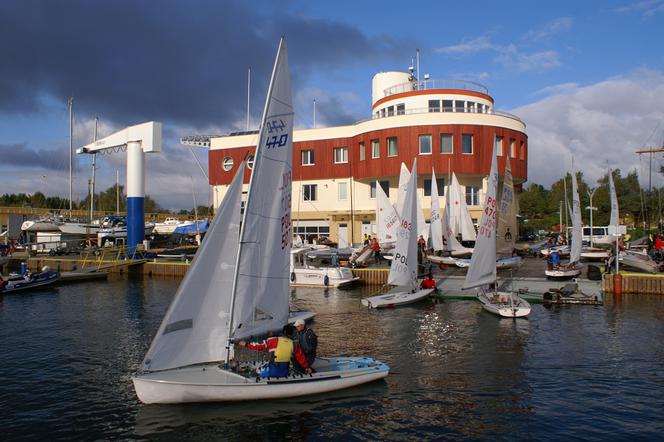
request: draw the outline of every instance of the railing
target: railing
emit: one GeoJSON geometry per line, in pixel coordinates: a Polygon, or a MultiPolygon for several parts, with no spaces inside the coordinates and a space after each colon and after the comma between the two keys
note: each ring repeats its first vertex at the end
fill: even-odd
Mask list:
{"type": "Polygon", "coordinates": [[[384,90],[385,97],[396,94],[420,90],[441,89],[455,89],[482,93],[488,96],[488,90],[485,86],[478,83],[468,81],[451,79],[430,79],[428,80],[416,80],[409,82],[396,85],[384,90]]]}
{"type": "Polygon", "coordinates": [[[389,112],[386,111],[384,115],[374,113],[371,118],[358,121],[358,123],[383,118],[404,115],[428,113],[470,113],[500,116],[516,120],[523,123],[521,119],[515,115],[502,111],[492,109],[480,111],[476,107],[472,108],[464,108],[445,107],[441,108],[422,108],[408,109],[399,111],[389,112]]]}

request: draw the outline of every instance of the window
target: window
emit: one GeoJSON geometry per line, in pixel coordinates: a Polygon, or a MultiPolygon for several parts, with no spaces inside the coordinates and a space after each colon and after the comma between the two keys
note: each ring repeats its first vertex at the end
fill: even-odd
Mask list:
{"type": "Polygon", "coordinates": [[[465,101],[459,100],[455,100],[455,111],[458,112],[464,112],[465,110],[465,101]]]}
{"type": "Polygon", "coordinates": [[[341,182],[339,183],[338,184],[338,199],[341,200],[346,200],[347,198],[347,182],[341,182]]]}
{"type": "Polygon", "coordinates": [[[514,139],[513,139],[511,140],[510,141],[510,157],[512,158],[516,158],[516,143],[514,139]]]}
{"type": "Polygon", "coordinates": [[[432,153],[432,140],[431,135],[419,135],[419,153],[422,154],[426,154],[428,155],[432,153]]]}
{"type": "Polygon", "coordinates": [[[388,151],[387,155],[388,157],[393,156],[397,156],[398,152],[397,137],[389,137],[388,139],[387,137],[388,151]]]}
{"type": "MultiPolygon", "coordinates": [[[[438,194],[440,197],[444,196],[445,184],[445,179],[443,178],[437,178],[436,180],[438,192],[438,194]]],[[[432,180],[430,179],[424,179],[424,196],[431,196],[431,188],[432,180]]]]}
{"type": "Polygon", "coordinates": [[[463,134],[462,137],[462,154],[472,154],[473,152],[473,135],[469,134],[463,134]]]}
{"type": "Polygon", "coordinates": [[[359,145],[359,149],[360,161],[364,161],[366,159],[365,144],[364,142],[360,142],[359,145]]]}
{"type": "Polygon", "coordinates": [[[451,134],[441,134],[440,136],[441,140],[441,144],[440,151],[441,154],[452,154],[453,152],[453,135],[451,134]]]}
{"type": "Polygon", "coordinates": [[[521,160],[525,160],[525,154],[526,156],[525,149],[525,145],[524,141],[520,141],[520,158],[521,160]]]}
{"type": "Polygon", "coordinates": [[[334,148],[334,162],[337,163],[347,163],[348,161],[348,148],[346,147],[337,147],[339,148],[334,148]]]}
{"type": "Polygon", "coordinates": [[[453,110],[453,100],[442,100],[443,111],[446,112],[452,112],[453,110]]]}
{"type": "Polygon", "coordinates": [[[314,151],[312,150],[304,150],[301,152],[302,158],[302,165],[313,165],[315,164],[314,157],[314,151]]]}
{"type": "Polygon", "coordinates": [[[254,155],[249,155],[247,159],[247,166],[249,169],[253,169],[254,163],[255,158],[254,155]]]}
{"type": "Polygon", "coordinates": [[[234,163],[233,159],[229,157],[225,157],[222,162],[222,167],[224,171],[230,171],[232,168],[234,163]]]}
{"type": "Polygon", "coordinates": [[[429,112],[440,112],[440,100],[430,100],[428,101],[429,105],[429,112]]]}
{"type": "Polygon", "coordinates": [[[316,201],[317,197],[317,184],[305,184],[302,186],[303,192],[303,200],[306,201],[316,201]]]}
{"type": "Polygon", "coordinates": [[[470,206],[476,206],[480,205],[479,196],[480,191],[480,187],[476,186],[466,186],[466,204],[470,206]]]}
{"type": "Polygon", "coordinates": [[[502,156],[504,155],[503,146],[503,137],[501,137],[497,136],[495,139],[497,156],[502,156]]]}
{"type": "Polygon", "coordinates": [[[471,101],[468,101],[467,104],[467,112],[471,112],[474,113],[475,111],[475,107],[476,103],[471,101]]]}
{"type": "Polygon", "coordinates": [[[384,108],[380,110],[380,113],[381,117],[385,117],[385,110],[384,108]]]}
{"type": "MultiPolygon", "coordinates": [[[[387,197],[389,198],[389,181],[385,180],[386,181],[380,181],[380,185],[387,197]]],[[[370,184],[370,198],[375,200],[376,196],[376,181],[372,181],[370,184]]]]}
{"type": "Polygon", "coordinates": [[[390,106],[388,107],[387,108],[387,116],[394,116],[394,106],[390,106]]]}
{"type": "Polygon", "coordinates": [[[405,105],[403,104],[397,104],[396,109],[397,111],[397,115],[404,115],[405,113],[405,105]]]}
{"type": "Polygon", "coordinates": [[[372,158],[379,158],[380,156],[380,145],[379,140],[371,140],[372,156],[372,158]]]}
{"type": "Polygon", "coordinates": [[[477,112],[479,113],[483,113],[484,111],[484,104],[482,103],[477,103],[477,112]]]}

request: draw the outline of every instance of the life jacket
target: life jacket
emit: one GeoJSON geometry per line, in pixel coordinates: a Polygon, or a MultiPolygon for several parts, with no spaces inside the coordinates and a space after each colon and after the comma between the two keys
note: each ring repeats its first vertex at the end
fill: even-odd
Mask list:
{"type": "Polygon", "coordinates": [[[287,337],[281,335],[278,339],[277,346],[273,349],[269,350],[274,353],[274,362],[290,362],[293,352],[293,341],[287,337]]]}

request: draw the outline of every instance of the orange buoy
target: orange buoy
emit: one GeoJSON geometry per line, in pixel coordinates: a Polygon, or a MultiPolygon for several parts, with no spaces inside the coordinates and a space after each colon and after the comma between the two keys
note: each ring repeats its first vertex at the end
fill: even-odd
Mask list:
{"type": "Polygon", "coordinates": [[[613,278],[613,291],[614,295],[619,296],[623,295],[622,294],[622,275],[619,273],[614,273],[613,278]]]}

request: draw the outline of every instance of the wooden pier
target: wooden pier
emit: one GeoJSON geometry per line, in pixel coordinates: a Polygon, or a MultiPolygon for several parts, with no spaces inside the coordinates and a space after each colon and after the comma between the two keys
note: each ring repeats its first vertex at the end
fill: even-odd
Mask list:
{"type": "MultiPolygon", "coordinates": [[[[622,278],[622,294],[649,294],[664,295],[664,275],[621,272],[622,278]]],[[[614,281],[613,274],[606,274],[603,276],[602,287],[604,293],[614,293],[614,281]]]]}

